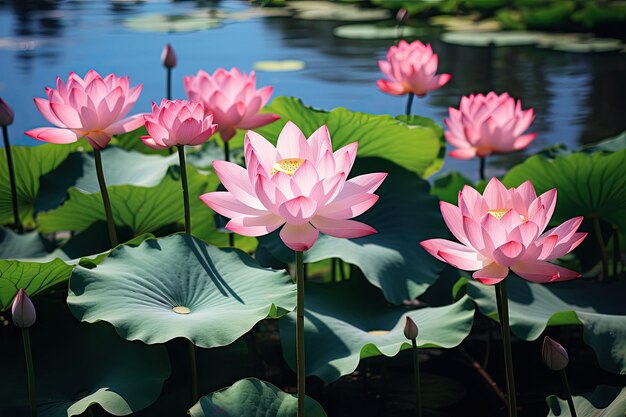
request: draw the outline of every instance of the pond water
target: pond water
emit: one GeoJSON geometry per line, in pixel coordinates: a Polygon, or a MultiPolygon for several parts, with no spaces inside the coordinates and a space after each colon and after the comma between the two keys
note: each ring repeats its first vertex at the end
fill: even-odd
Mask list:
{"type": "MultiPolygon", "coordinates": [[[[295,95],[309,105],[324,109],[343,107],[368,113],[397,115],[404,111],[405,100],[378,92],[375,82],[381,75],[376,64],[394,40],[351,40],[334,37],[333,29],[348,22],[297,19],[291,16],[265,16],[251,9],[246,1],[175,1],[119,2],[76,0],[72,1],[31,1],[0,1],[0,94],[16,111],[16,121],[10,128],[13,144],[34,145],[39,143],[23,135],[22,131],[49,124],[36,109],[31,99],[44,96],[44,87],[54,85],[56,76],[64,78],[73,70],[82,76],[91,67],[104,74],[130,75],[131,84],[144,83],[143,92],[133,111],[148,111],[151,101],[163,98],[165,73],[160,63],[160,53],[165,43],[171,43],[177,52],[179,64],[174,70],[173,97],[185,98],[182,77],[204,69],[211,72],[218,67],[236,67],[249,72],[255,62],[265,60],[300,60],[306,64],[304,70],[288,72],[258,72],[258,85],[274,85],[274,95],[295,95]],[[213,24],[215,28],[175,33],[145,29],[145,22],[156,15],[191,16],[186,23],[202,26],[213,24]]],[[[432,44],[439,56],[440,72],[452,73],[452,79],[445,87],[414,103],[414,112],[442,123],[449,106],[458,106],[461,96],[466,94],[507,91],[523,101],[523,108],[534,107],[537,116],[530,130],[540,135],[526,151],[513,156],[494,157],[489,162],[487,175],[500,174],[506,167],[546,146],[561,143],[573,148],[619,134],[626,129],[623,104],[626,93],[626,53],[574,54],[530,47],[469,47],[448,45],[439,40],[439,30],[427,27],[421,39],[432,44]]],[[[444,170],[460,170],[475,179],[478,161],[458,161],[447,158],[444,170]]]]}

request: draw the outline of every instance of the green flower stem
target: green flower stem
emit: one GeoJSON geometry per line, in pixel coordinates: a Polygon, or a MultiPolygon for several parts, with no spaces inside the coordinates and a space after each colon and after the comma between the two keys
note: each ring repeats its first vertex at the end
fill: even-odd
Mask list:
{"type": "Polygon", "coordinates": [[[11,151],[11,147],[9,141],[8,130],[7,126],[2,126],[4,142],[5,151],[7,159],[7,165],[9,173],[9,179],[12,198],[12,204],[14,219],[14,224],[19,234],[23,232],[23,226],[20,220],[19,215],[17,195],[15,175],[11,151]]]}
{"type": "MultiPolygon", "coordinates": [[[[230,152],[229,145],[228,141],[224,141],[224,160],[228,162],[230,162],[230,152]]],[[[229,233],[228,237],[229,239],[229,246],[234,248],[235,244],[234,233],[229,233]]]]}
{"type": "Polygon", "coordinates": [[[179,162],[181,174],[181,181],[183,196],[184,208],[184,212],[185,232],[191,235],[191,224],[190,213],[189,194],[187,176],[186,169],[185,154],[184,145],[178,145],[179,162]]]}
{"type": "Polygon", "coordinates": [[[191,390],[191,405],[194,405],[198,400],[197,365],[195,349],[195,345],[188,339],[189,355],[190,360],[191,390]]]}
{"type": "Polygon", "coordinates": [[[602,270],[603,275],[602,276],[603,279],[607,279],[609,277],[608,262],[608,256],[606,247],[602,235],[599,219],[597,216],[592,218],[593,227],[595,236],[596,236],[597,242],[601,252],[602,270]]]}
{"type": "Polygon", "coordinates": [[[97,176],[102,198],[107,222],[109,237],[112,248],[117,246],[118,242],[115,225],[112,212],[111,205],[105,180],[104,175],[101,156],[101,151],[97,149],[93,150],[97,176]]]}
{"type": "Polygon", "coordinates": [[[618,276],[618,265],[620,261],[620,241],[619,232],[616,227],[613,230],[613,276],[616,277],[618,276]]]}
{"type": "Polygon", "coordinates": [[[171,91],[171,77],[172,69],[168,67],[167,69],[166,67],[166,98],[170,101],[172,96],[171,91]]]}
{"type": "Polygon", "coordinates": [[[342,281],[345,281],[347,279],[345,271],[345,268],[343,260],[340,258],[339,257],[339,261],[340,277],[342,281]]]}
{"type": "Polygon", "coordinates": [[[485,176],[486,158],[484,157],[480,157],[479,160],[479,176],[480,180],[485,180],[485,176]]]}
{"type": "Polygon", "coordinates": [[[302,251],[296,251],[296,274],[297,296],[296,344],[297,350],[296,362],[297,364],[297,394],[298,398],[297,407],[297,417],[304,417],[305,395],[306,390],[305,385],[306,372],[305,365],[304,327],[304,264],[302,251]]]}
{"type": "Polygon", "coordinates": [[[414,386],[416,398],[416,403],[417,417],[422,417],[421,396],[420,378],[419,365],[419,359],[418,352],[417,343],[415,338],[411,339],[412,343],[412,347],[414,367],[414,386]]]}
{"type": "Polygon", "coordinates": [[[564,391],[570,411],[571,417],[577,417],[577,416],[572,396],[570,389],[568,380],[565,369],[562,369],[559,373],[561,377],[564,391]]]}
{"type": "Polygon", "coordinates": [[[507,389],[507,395],[508,413],[509,417],[517,417],[516,397],[513,367],[510,332],[509,321],[508,302],[506,284],[506,279],[505,279],[496,284],[496,295],[502,333],[504,351],[507,389]]]}
{"type": "Polygon", "coordinates": [[[411,110],[414,97],[414,93],[409,93],[408,95],[405,112],[406,115],[409,116],[411,115],[411,110]]]}
{"type": "Polygon", "coordinates": [[[24,327],[26,328],[22,328],[22,335],[25,354],[27,370],[28,390],[30,411],[31,417],[37,417],[36,398],[36,393],[35,378],[31,347],[29,333],[29,328],[24,327]]]}

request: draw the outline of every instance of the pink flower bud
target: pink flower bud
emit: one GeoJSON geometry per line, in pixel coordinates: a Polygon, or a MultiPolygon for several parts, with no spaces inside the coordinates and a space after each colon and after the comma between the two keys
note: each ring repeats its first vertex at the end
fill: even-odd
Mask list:
{"type": "Polygon", "coordinates": [[[174,68],[177,64],[177,58],[175,53],[174,50],[170,44],[166,44],[162,52],[161,58],[163,65],[167,68],[174,68]]]}
{"type": "Polygon", "coordinates": [[[415,339],[417,338],[418,334],[418,328],[415,322],[408,316],[406,316],[406,319],[404,329],[404,334],[406,338],[410,340],[415,339]]]}
{"type": "Polygon", "coordinates": [[[36,320],[36,312],[33,304],[26,293],[23,288],[20,288],[13,302],[12,309],[12,318],[15,325],[21,328],[27,328],[32,326],[36,320]]]}
{"type": "Polygon", "coordinates": [[[542,350],[542,358],[545,364],[551,369],[557,371],[563,370],[568,364],[569,360],[568,354],[563,346],[549,337],[547,335],[544,339],[542,350]]]}
{"type": "Polygon", "coordinates": [[[0,99],[0,126],[7,126],[13,123],[14,119],[14,113],[11,107],[1,98],[0,99]]]}
{"type": "Polygon", "coordinates": [[[404,23],[408,20],[409,16],[409,14],[408,10],[404,8],[400,8],[397,13],[395,17],[396,21],[399,23],[404,23]]]}

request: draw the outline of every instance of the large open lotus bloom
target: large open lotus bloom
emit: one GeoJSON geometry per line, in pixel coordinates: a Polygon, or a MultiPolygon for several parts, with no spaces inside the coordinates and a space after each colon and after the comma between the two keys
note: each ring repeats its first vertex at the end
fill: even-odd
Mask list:
{"type": "Polygon", "coordinates": [[[138,114],[124,119],[138,98],[143,85],[130,88],[128,77],[117,77],[114,73],[102,78],[95,70],[90,70],[83,79],[75,73],[71,73],[65,83],[58,76],[56,89],[46,88],[47,99],[35,98],[35,104],[44,117],[58,128],[48,127],[27,130],[26,134],[36,139],[51,143],[64,144],[75,142],[84,136],[95,149],[101,150],[108,144],[112,136],[128,132],[136,129],[143,125],[143,114],[138,114]]]}
{"type": "Polygon", "coordinates": [[[504,153],[521,150],[528,146],[536,138],[536,133],[522,134],[528,129],[534,118],[534,109],[522,110],[521,101],[517,101],[505,93],[498,95],[494,92],[490,92],[485,96],[481,94],[462,97],[459,109],[449,108],[450,118],[444,120],[448,130],[445,134],[448,143],[456,148],[448,154],[452,157],[462,159],[470,159],[474,157],[485,157],[493,153],[504,153]]]}
{"type": "Polygon", "coordinates": [[[397,46],[390,46],[386,56],[387,60],[378,60],[379,68],[389,80],[377,79],[377,86],[384,92],[393,95],[403,95],[412,93],[419,97],[423,97],[429,92],[445,85],[451,77],[449,74],[436,75],[438,64],[438,56],[434,54],[430,44],[425,45],[418,40],[411,43],[401,40],[397,46]]]}
{"type": "Polygon", "coordinates": [[[214,161],[213,165],[218,176],[228,191],[207,193],[200,197],[211,209],[231,219],[225,227],[238,234],[249,236],[259,236],[267,234],[281,227],[280,236],[283,242],[294,251],[305,251],[313,246],[320,232],[331,236],[343,238],[357,238],[375,233],[375,229],[363,223],[350,219],[368,210],[379,198],[373,193],[381,184],[387,173],[366,174],[346,180],[356,157],[357,142],[347,145],[333,153],[330,135],[326,126],[322,126],[307,139],[295,124],[288,122],[280,133],[276,147],[254,131],[247,131],[244,145],[246,168],[224,161],[214,161]]]}
{"type": "Polygon", "coordinates": [[[208,112],[213,114],[221,136],[225,142],[231,139],[236,133],[236,129],[251,129],[268,124],[280,118],[277,114],[257,114],[269,100],[274,87],[268,86],[256,90],[256,75],[253,70],[249,76],[235,68],[229,71],[219,68],[211,75],[200,69],[196,76],[184,76],[184,86],[190,100],[203,103],[208,112]]]}
{"type": "Polygon", "coordinates": [[[144,115],[145,125],[149,135],[141,137],[142,141],[151,148],[159,150],[181,145],[198,145],[207,141],[218,127],[213,123],[213,116],[205,112],[204,106],[200,103],[195,103],[184,100],[172,100],[162,99],[160,106],[153,102],[152,107],[152,113],[144,115]]]}
{"type": "Polygon", "coordinates": [[[458,207],[446,202],[440,202],[442,215],[451,232],[461,243],[440,239],[431,239],[420,243],[433,256],[462,270],[475,271],[472,277],[485,284],[495,284],[504,279],[511,270],[519,276],[527,280],[541,283],[567,280],[580,277],[579,273],[547,262],[569,253],[582,242],[587,234],[575,232],[584,218],[578,217],[569,220],[557,227],[544,232],[555,208],[557,193],[555,188],[537,197],[532,182],[526,181],[517,188],[513,187],[508,189],[494,177],[488,184],[483,195],[467,185],[459,194],[458,207]]]}

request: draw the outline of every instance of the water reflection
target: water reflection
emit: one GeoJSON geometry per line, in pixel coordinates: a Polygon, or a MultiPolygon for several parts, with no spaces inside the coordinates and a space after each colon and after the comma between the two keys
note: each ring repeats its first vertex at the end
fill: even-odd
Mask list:
{"type": "MultiPolygon", "coordinates": [[[[145,107],[162,93],[162,79],[158,59],[164,42],[173,42],[179,56],[181,67],[176,77],[197,72],[200,68],[212,70],[219,66],[239,66],[249,72],[255,61],[269,59],[296,59],[306,62],[306,70],[290,73],[259,73],[260,84],[275,84],[277,94],[301,96],[305,103],[324,108],[343,106],[357,111],[398,114],[404,109],[404,99],[385,95],[376,89],[375,80],[381,77],[376,61],[383,57],[392,40],[353,40],[334,37],[333,28],[350,23],[298,19],[291,17],[258,17],[243,21],[231,20],[223,11],[242,11],[250,6],[244,1],[177,0],[168,2],[112,1],[107,2],[75,1],[14,0],[0,5],[0,61],[5,64],[0,81],[0,94],[10,100],[22,117],[16,120],[15,130],[24,131],[44,122],[32,106],[32,97],[41,95],[43,87],[52,83],[56,75],[66,76],[69,71],[84,72],[90,68],[129,74],[133,80],[144,83],[144,95],[137,104],[145,107]],[[124,25],[128,18],[140,17],[146,14],[208,16],[211,11],[224,18],[222,28],[173,34],[134,31],[124,25]],[[14,85],[24,85],[20,92],[10,88],[14,85]]],[[[626,55],[617,53],[583,55],[563,53],[532,47],[460,47],[439,42],[437,29],[423,27],[427,34],[421,39],[431,43],[439,55],[440,71],[453,74],[452,81],[415,105],[415,111],[442,123],[449,106],[457,107],[463,94],[507,91],[522,102],[524,108],[535,107],[536,119],[530,130],[540,135],[528,151],[513,157],[519,160],[545,146],[559,142],[575,147],[617,134],[626,128],[621,112],[623,98],[626,93],[626,55]]],[[[449,167],[474,172],[470,163],[447,161],[449,167]]],[[[497,157],[491,163],[492,169],[512,163],[507,157],[497,157]]],[[[182,93],[181,82],[175,83],[175,92],[182,93]]],[[[25,143],[34,143],[27,139],[17,139],[25,143]]]]}

